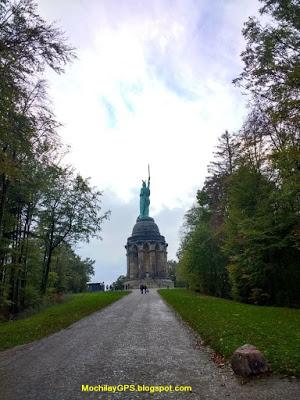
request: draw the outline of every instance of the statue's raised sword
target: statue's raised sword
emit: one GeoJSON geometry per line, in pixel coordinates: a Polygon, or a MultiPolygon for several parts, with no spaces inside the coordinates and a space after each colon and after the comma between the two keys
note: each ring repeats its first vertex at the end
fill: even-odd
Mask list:
{"type": "Polygon", "coordinates": [[[149,186],[150,178],[150,166],[148,163],[148,184],[149,186]]]}

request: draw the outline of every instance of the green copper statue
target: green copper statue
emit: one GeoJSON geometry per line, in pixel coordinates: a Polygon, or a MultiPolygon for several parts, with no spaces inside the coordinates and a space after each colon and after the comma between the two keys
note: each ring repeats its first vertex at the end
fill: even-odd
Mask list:
{"type": "Polygon", "coordinates": [[[139,218],[141,219],[147,217],[149,217],[150,194],[150,173],[149,164],[148,166],[148,185],[146,185],[146,183],[143,179],[142,182],[142,187],[140,193],[140,213],[139,218]]]}

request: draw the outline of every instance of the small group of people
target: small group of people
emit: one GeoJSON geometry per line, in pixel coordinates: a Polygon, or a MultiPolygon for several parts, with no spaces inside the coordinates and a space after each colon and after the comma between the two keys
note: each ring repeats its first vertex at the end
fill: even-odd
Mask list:
{"type": "Polygon", "coordinates": [[[140,287],[141,294],[144,294],[142,293],[146,294],[150,291],[149,290],[146,285],[141,284],[140,287]]]}

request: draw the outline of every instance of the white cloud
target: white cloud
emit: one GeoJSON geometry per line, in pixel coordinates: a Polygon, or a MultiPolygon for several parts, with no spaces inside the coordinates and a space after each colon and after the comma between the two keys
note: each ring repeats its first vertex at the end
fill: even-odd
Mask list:
{"type": "MultiPolygon", "coordinates": [[[[147,163],[151,164],[151,211],[154,216],[164,211],[168,216],[172,225],[172,211],[187,209],[193,201],[196,191],[203,183],[217,138],[225,129],[234,130],[240,128],[245,112],[245,100],[238,89],[233,87],[231,81],[241,70],[240,53],[244,45],[241,33],[242,24],[257,8],[256,1],[220,0],[216,2],[185,0],[139,2],[131,0],[122,2],[114,0],[81,2],[77,0],[53,1],[39,0],[40,10],[49,19],[59,19],[59,24],[77,49],[79,59],[68,67],[64,76],[57,76],[49,71],[50,93],[58,120],[64,124],[60,131],[63,140],[72,146],[72,150],[68,158],[84,176],[91,176],[92,182],[109,193],[113,192],[118,205],[123,211],[122,204],[138,204],[139,186],[147,174],[147,163]]],[[[115,252],[116,247],[124,249],[118,234],[108,239],[109,234],[103,231],[107,255],[111,252],[111,258],[96,254],[99,265],[125,265],[125,254],[115,252]],[[118,259],[113,260],[114,254],[119,254],[118,259]]],[[[172,238],[171,248],[178,246],[177,224],[167,233],[172,238]]],[[[126,225],[124,234],[128,236],[133,226],[126,225]]],[[[93,252],[92,247],[85,247],[83,252],[93,252]]]]}

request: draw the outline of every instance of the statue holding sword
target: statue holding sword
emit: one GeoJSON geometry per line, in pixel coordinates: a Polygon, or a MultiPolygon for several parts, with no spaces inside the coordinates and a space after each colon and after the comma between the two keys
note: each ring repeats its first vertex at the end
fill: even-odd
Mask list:
{"type": "Polygon", "coordinates": [[[142,180],[142,187],[140,193],[140,213],[139,218],[141,219],[147,217],[149,217],[150,194],[150,168],[148,163],[148,183],[146,186],[146,181],[142,180]]]}

